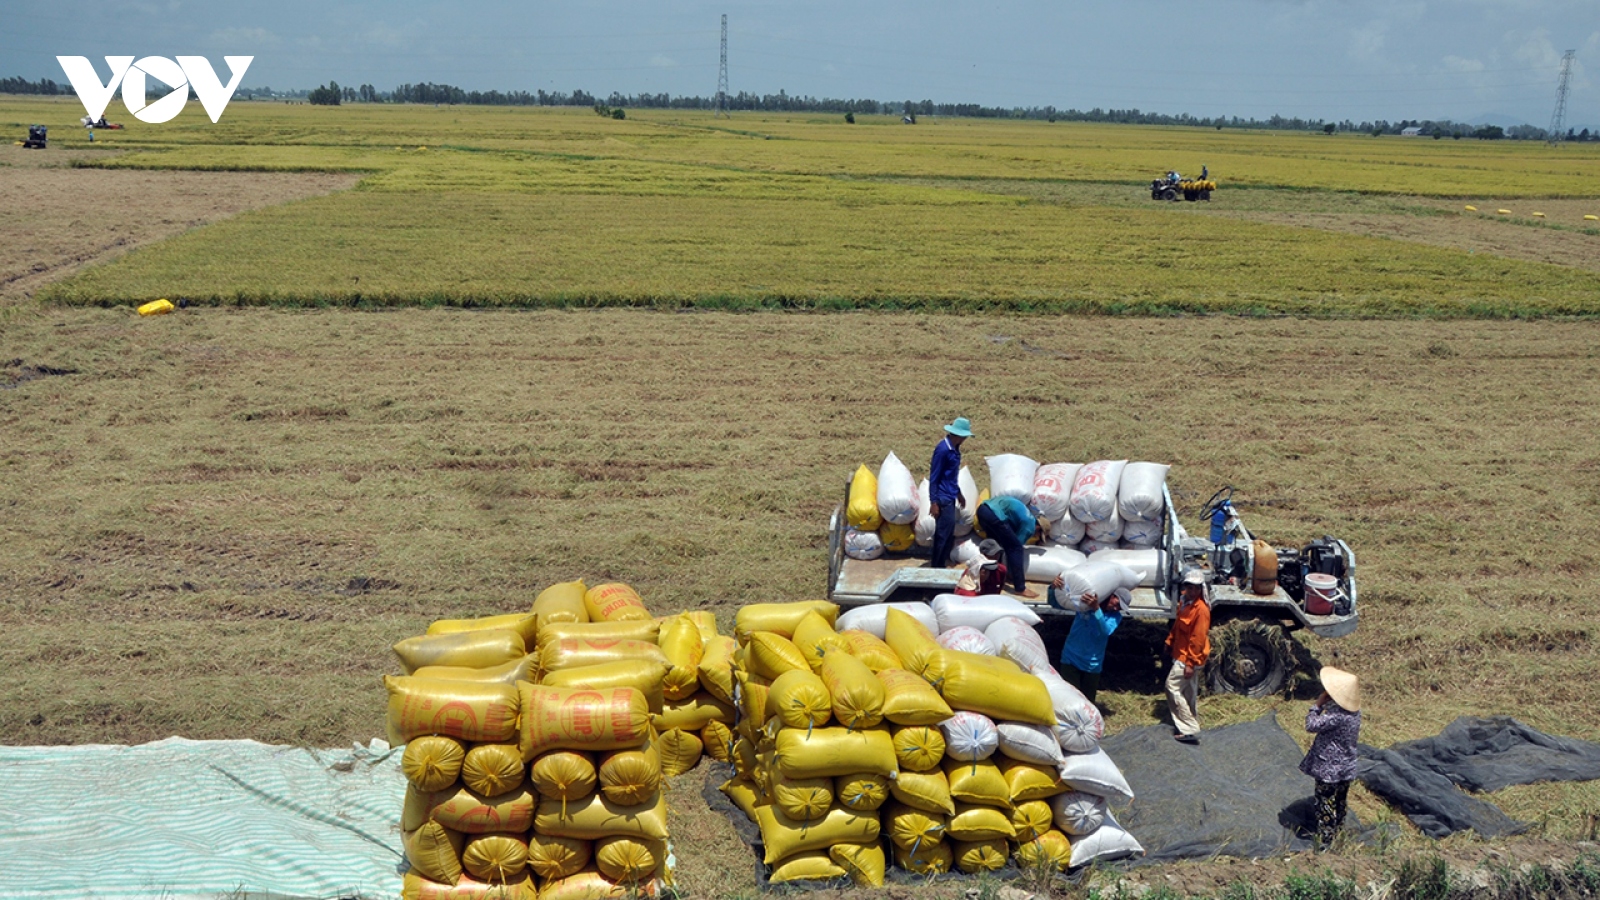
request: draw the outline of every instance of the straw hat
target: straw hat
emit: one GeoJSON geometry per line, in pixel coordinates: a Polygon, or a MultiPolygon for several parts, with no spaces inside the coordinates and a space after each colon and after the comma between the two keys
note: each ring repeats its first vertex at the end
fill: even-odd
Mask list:
{"type": "Polygon", "coordinates": [[[1347,711],[1358,712],[1360,708],[1360,694],[1358,678],[1353,674],[1331,666],[1324,666],[1320,671],[1319,678],[1323,687],[1334,702],[1347,711]]]}

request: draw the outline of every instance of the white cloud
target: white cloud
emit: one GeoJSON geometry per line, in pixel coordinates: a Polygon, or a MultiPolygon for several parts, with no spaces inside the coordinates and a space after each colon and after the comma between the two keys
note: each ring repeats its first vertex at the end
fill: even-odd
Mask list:
{"type": "Polygon", "coordinates": [[[1374,20],[1352,32],[1349,52],[1351,56],[1363,59],[1377,58],[1385,46],[1389,26],[1386,20],[1374,20]]]}
{"type": "Polygon", "coordinates": [[[258,27],[229,27],[214,31],[208,36],[208,41],[225,49],[235,49],[243,51],[249,51],[281,45],[281,40],[277,35],[266,29],[258,27]]]}
{"type": "Polygon", "coordinates": [[[677,61],[662,54],[655,54],[649,61],[651,66],[661,68],[674,68],[679,65],[677,61]]]}

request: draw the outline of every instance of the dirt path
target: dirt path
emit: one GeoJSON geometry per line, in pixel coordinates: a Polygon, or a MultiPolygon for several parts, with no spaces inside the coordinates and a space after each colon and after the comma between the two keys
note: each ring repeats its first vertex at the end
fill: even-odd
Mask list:
{"type": "Polygon", "coordinates": [[[253,209],[346,189],[360,178],[359,174],[150,171],[71,168],[72,151],[32,151],[13,146],[0,147],[0,208],[8,212],[0,221],[0,307],[29,300],[40,287],[90,264],[106,261],[134,248],[253,209]]]}

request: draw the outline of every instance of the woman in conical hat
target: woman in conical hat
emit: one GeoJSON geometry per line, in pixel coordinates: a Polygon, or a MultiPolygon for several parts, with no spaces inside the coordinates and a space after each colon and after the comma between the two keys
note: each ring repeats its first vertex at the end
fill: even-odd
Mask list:
{"type": "Polygon", "coordinates": [[[1307,714],[1305,729],[1317,736],[1299,769],[1315,779],[1316,834],[1315,842],[1318,849],[1327,849],[1342,824],[1346,812],[1348,789],[1356,774],[1357,748],[1361,720],[1359,682],[1356,675],[1331,666],[1324,666],[1318,676],[1324,689],[1307,714]]]}

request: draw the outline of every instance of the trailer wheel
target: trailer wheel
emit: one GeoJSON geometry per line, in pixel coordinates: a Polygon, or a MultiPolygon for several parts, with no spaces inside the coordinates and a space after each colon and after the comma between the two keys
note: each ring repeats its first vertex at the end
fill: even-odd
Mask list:
{"type": "Polygon", "coordinates": [[[1241,621],[1213,628],[1210,635],[1214,654],[1206,668],[1209,689],[1215,693],[1232,693],[1252,698],[1266,697],[1282,690],[1290,670],[1288,639],[1282,627],[1250,621],[1241,621]]]}
{"type": "Polygon", "coordinates": [[[1167,188],[1162,192],[1161,199],[1167,201],[1177,201],[1177,192],[1171,188],[1167,188]]]}

